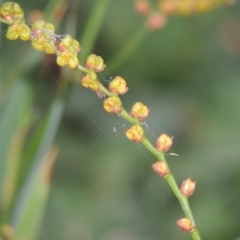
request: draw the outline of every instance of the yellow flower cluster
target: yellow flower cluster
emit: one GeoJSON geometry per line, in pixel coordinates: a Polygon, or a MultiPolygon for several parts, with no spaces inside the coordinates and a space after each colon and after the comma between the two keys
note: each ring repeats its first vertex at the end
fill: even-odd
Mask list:
{"type": "Polygon", "coordinates": [[[162,29],[166,25],[167,21],[169,15],[178,14],[187,16],[197,12],[201,13],[209,11],[218,6],[223,4],[228,5],[235,3],[236,0],[158,0],[158,6],[152,6],[150,0],[135,0],[134,5],[135,11],[142,16],[146,17],[146,28],[151,31],[156,30],[162,29]]]}
{"type": "Polygon", "coordinates": [[[89,88],[96,92],[98,96],[101,96],[100,87],[100,83],[97,77],[97,76],[96,72],[100,72],[104,70],[105,66],[103,59],[101,57],[94,54],[92,54],[87,57],[85,65],[86,66],[85,71],[87,71],[87,73],[82,79],[82,85],[87,88],[89,88]]]}
{"type": "Polygon", "coordinates": [[[69,35],[66,35],[57,46],[58,48],[58,52],[57,63],[60,67],[61,66],[69,65],[70,68],[76,68],[79,64],[78,58],[77,55],[80,50],[80,45],[78,41],[74,39],[69,35]]]}
{"type": "Polygon", "coordinates": [[[128,139],[133,141],[134,142],[139,143],[143,141],[144,137],[145,137],[143,128],[139,125],[134,125],[126,131],[126,135],[128,139]]]}
{"type": "Polygon", "coordinates": [[[24,18],[24,13],[22,9],[17,3],[11,2],[5,2],[0,9],[0,17],[5,20],[10,24],[13,23],[14,19],[19,18],[24,18]]]}
{"type": "Polygon", "coordinates": [[[149,113],[149,111],[148,107],[144,105],[144,104],[140,102],[136,102],[133,106],[130,113],[133,118],[138,118],[140,120],[144,120],[148,117],[149,113]]]}
{"type": "Polygon", "coordinates": [[[31,36],[31,32],[29,27],[26,24],[24,19],[22,18],[15,18],[11,21],[11,25],[8,28],[7,32],[6,33],[6,38],[10,40],[17,40],[15,39],[19,38],[24,41],[25,41],[29,40],[31,36]]]}
{"type": "Polygon", "coordinates": [[[234,3],[234,0],[180,0],[162,0],[160,1],[159,2],[159,8],[161,12],[167,15],[174,14],[188,15],[192,14],[196,12],[207,12],[213,9],[213,8],[223,4],[230,4],[234,3]]]}
{"type": "Polygon", "coordinates": [[[111,96],[113,97],[108,97],[108,98],[104,100],[104,109],[108,112],[116,114],[119,114],[122,110],[122,104],[121,99],[117,96],[111,96]]]}
{"type": "Polygon", "coordinates": [[[24,17],[24,13],[21,7],[17,3],[11,2],[6,2],[1,6],[0,11],[0,19],[9,25],[8,29],[6,33],[6,38],[10,40],[15,40],[19,38],[24,41],[31,40],[33,48],[37,50],[46,52],[48,54],[57,54],[57,64],[60,66],[65,66],[67,65],[71,68],[75,68],[79,66],[78,54],[80,50],[80,45],[78,41],[74,39],[69,35],[67,35],[63,38],[62,38],[54,33],[54,26],[50,23],[40,20],[35,22],[30,29],[26,23],[24,17]]]}
{"type": "Polygon", "coordinates": [[[86,75],[82,78],[81,82],[84,87],[89,88],[96,92],[98,96],[102,96],[106,93],[108,96],[103,102],[103,107],[107,112],[115,114],[120,114],[126,118],[131,120],[129,122],[137,123],[130,128],[126,131],[126,135],[128,139],[134,142],[138,142],[138,143],[142,142],[145,137],[143,128],[140,125],[140,121],[145,120],[149,114],[149,110],[147,106],[140,102],[135,103],[129,113],[123,108],[121,98],[117,95],[124,95],[128,90],[127,83],[122,77],[118,76],[114,77],[108,86],[109,92],[103,88],[100,82],[97,77],[97,72],[103,71],[105,67],[104,61],[101,57],[94,54],[88,56],[85,64],[86,68],[83,68],[81,65],[79,68],[85,71],[86,75]]]}
{"type": "Polygon", "coordinates": [[[119,94],[120,95],[124,95],[128,90],[127,84],[125,80],[121,77],[120,76],[116,76],[110,83],[108,89],[109,87],[109,90],[113,93],[119,94]]]}
{"type": "MultiPolygon", "coordinates": [[[[57,64],[60,66],[64,66],[68,65],[71,68],[78,68],[86,73],[81,82],[84,87],[89,88],[96,92],[98,96],[109,95],[103,102],[103,106],[106,111],[115,114],[120,114],[133,123],[133,126],[126,131],[126,136],[131,140],[135,142],[142,142],[145,137],[143,128],[141,127],[140,122],[146,119],[149,114],[149,108],[139,101],[135,103],[129,113],[123,108],[121,98],[117,95],[124,95],[128,90],[126,81],[120,76],[113,78],[108,87],[109,91],[105,89],[98,79],[97,73],[103,71],[105,67],[104,61],[101,57],[94,54],[89,55],[86,60],[85,68],[79,64],[78,56],[77,56],[81,48],[79,42],[68,35],[62,38],[54,33],[55,30],[53,25],[42,20],[39,20],[34,23],[30,29],[27,25],[24,18],[24,12],[18,4],[13,2],[5,2],[0,9],[0,20],[8,24],[9,26],[6,35],[7,39],[14,40],[19,38],[25,41],[31,39],[33,48],[37,50],[46,52],[48,54],[57,54],[57,64]]],[[[149,28],[156,29],[164,25],[163,19],[157,14],[152,14],[150,5],[148,0],[136,0],[136,8],[144,15],[149,15],[150,22],[149,28]]],[[[158,151],[165,152],[169,150],[172,144],[172,138],[164,134],[157,139],[156,148],[158,151]]],[[[198,1],[199,4],[206,0],[184,0],[180,1],[176,0],[162,0],[160,6],[161,7],[168,3],[168,6],[177,3],[185,3],[182,7],[195,1],[198,1]]],[[[208,0],[209,1],[217,3],[225,2],[231,0],[208,0]]],[[[201,5],[193,5],[197,7],[201,5]]]]}
{"type": "Polygon", "coordinates": [[[88,56],[86,62],[86,67],[87,69],[91,69],[95,71],[96,72],[100,72],[104,70],[105,66],[103,59],[101,57],[94,54],[92,54],[88,56]]]}
{"type": "Polygon", "coordinates": [[[52,36],[54,36],[54,26],[50,23],[40,20],[37,20],[32,26],[32,46],[37,50],[46,52],[48,54],[55,54],[56,52],[56,47],[53,41],[52,40],[52,36]]]}
{"type": "Polygon", "coordinates": [[[82,84],[84,87],[92,89],[94,91],[99,91],[100,83],[98,79],[97,78],[97,74],[93,71],[91,71],[85,75],[82,79],[82,84]]]}

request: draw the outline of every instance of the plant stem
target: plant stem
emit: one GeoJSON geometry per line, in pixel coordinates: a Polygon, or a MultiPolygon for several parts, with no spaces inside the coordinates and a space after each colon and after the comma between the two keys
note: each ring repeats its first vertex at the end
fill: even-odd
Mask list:
{"type": "MultiPolygon", "coordinates": [[[[198,230],[196,227],[194,218],[189,205],[188,198],[182,194],[179,188],[173,175],[171,173],[165,177],[165,179],[168,183],[173,192],[179,201],[180,204],[186,217],[190,220],[192,224],[195,228],[194,229],[191,233],[192,237],[193,240],[201,240],[198,230]]],[[[151,143],[147,137],[145,136],[143,140],[142,139],[142,144],[160,161],[165,163],[167,166],[169,170],[170,170],[163,152],[162,151],[158,151],[151,143]]],[[[120,114],[124,119],[131,123],[135,125],[140,125],[140,121],[138,119],[134,118],[127,112],[125,108],[122,108],[122,110],[120,114]]],[[[101,84],[100,85],[100,91],[109,97],[113,96],[114,94],[112,93],[101,84]]],[[[79,64],[78,69],[84,73],[88,73],[90,70],[80,65],[79,64]]]]}
{"type": "MultiPolygon", "coordinates": [[[[172,190],[175,195],[179,201],[180,204],[186,217],[190,220],[193,226],[196,226],[194,218],[192,214],[191,208],[190,208],[188,200],[184,195],[182,195],[173,175],[171,174],[170,174],[164,179],[166,179],[172,190]]],[[[167,166],[170,169],[165,158],[164,154],[156,149],[149,141],[147,138],[145,138],[142,143],[158,160],[164,162],[167,166]]],[[[191,233],[193,240],[199,240],[201,239],[198,231],[197,228],[191,233]]]]}

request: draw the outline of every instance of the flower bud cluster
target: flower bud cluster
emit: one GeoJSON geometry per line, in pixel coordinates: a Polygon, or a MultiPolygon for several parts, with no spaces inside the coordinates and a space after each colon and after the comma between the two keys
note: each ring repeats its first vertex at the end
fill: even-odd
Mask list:
{"type": "Polygon", "coordinates": [[[56,52],[56,47],[54,43],[54,41],[52,41],[52,36],[54,36],[54,26],[50,23],[48,23],[42,20],[38,20],[33,24],[31,29],[32,31],[32,38],[31,36],[32,42],[32,47],[40,51],[44,51],[48,54],[55,54],[56,52]]]}
{"type": "Polygon", "coordinates": [[[165,16],[161,13],[155,10],[152,9],[154,9],[151,5],[150,1],[148,0],[135,0],[134,4],[134,8],[137,13],[145,17],[146,19],[146,28],[151,31],[162,29],[166,24],[167,20],[166,16],[165,16]]]}
{"type": "Polygon", "coordinates": [[[159,162],[157,162],[152,165],[153,171],[157,173],[160,176],[164,178],[168,176],[170,173],[170,171],[166,163],[158,161],[159,162]]]}
{"type": "Polygon", "coordinates": [[[173,141],[173,137],[171,137],[167,136],[169,135],[164,134],[160,135],[157,139],[156,144],[156,149],[159,151],[166,152],[171,148],[173,141]]]}
{"type": "Polygon", "coordinates": [[[187,218],[181,218],[183,219],[179,219],[177,222],[177,225],[184,231],[186,232],[190,232],[194,230],[195,228],[196,227],[192,225],[191,221],[187,218]]]}
{"type": "MultiPolygon", "coordinates": [[[[102,96],[100,89],[100,85],[101,85],[100,81],[98,80],[97,73],[103,71],[105,67],[105,65],[103,60],[101,57],[94,54],[92,54],[87,57],[85,65],[87,73],[82,79],[82,85],[87,88],[89,88],[97,93],[98,96],[102,96]]],[[[109,110],[109,106],[105,108],[109,110]]]]}
{"type": "MultiPolygon", "coordinates": [[[[110,92],[108,92],[108,96],[103,102],[103,107],[107,112],[115,114],[120,114],[124,111],[130,119],[132,117],[133,121],[139,121],[144,120],[148,117],[149,113],[149,109],[142,103],[138,102],[134,104],[131,110],[129,116],[126,112],[122,105],[122,102],[119,95],[123,95],[127,93],[128,89],[126,81],[120,76],[115,76],[109,84],[108,88],[110,92]]],[[[91,89],[96,92],[98,96],[102,96],[103,92],[101,92],[101,84],[97,77],[97,73],[103,71],[105,67],[104,61],[101,57],[94,54],[92,54],[87,57],[85,67],[86,65],[87,73],[82,79],[82,84],[83,86],[91,89]]],[[[128,139],[138,143],[142,142],[145,137],[143,128],[139,124],[135,124],[125,132],[128,139]]]]}
{"type": "Polygon", "coordinates": [[[139,125],[134,125],[126,131],[126,135],[128,139],[134,141],[132,142],[141,143],[143,141],[144,137],[145,137],[143,128],[139,125]]]}
{"type": "Polygon", "coordinates": [[[96,72],[102,72],[104,70],[105,66],[103,59],[101,57],[94,54],[92,54],[88,56],[86,62],[86,67],[87,69],[91,69],[95,71],[96,72]]]}
{"type": "Polygon", "coordinates": [[[113,97],[108,97],[108,98],[104,100],[104,108],[107,112],[111,113],[118,114],[122,111],[122,104],[121,99],[117,96],[111,96],[113,97]]]}
{"type": "Polygon", "coordinates": [[[22,9],[19,5],[19,4],[12,2],[6,2],[5,4],[4,2],[0,9],[0,17],[5,20],[10,24],[12,24],[14,20],[15,19],[20,18],[24,18],[24,13],[22,9]]]}
{"type": "Polygon", "coordinates": [[[116,76],[110,83],[108,89],[109,87],[109,89],[112,93],[120,95],[124,95],[128,90],[128,88],[126,82],[122,77],[118,76],[116,76]]]}
{"type": "Polygon", "coordinates": [[[10,40],[15,40],[19,38],[24,41],[25,41],[29,40],[31,36],[31,32],[29,27],[26,24],[24,19],[22,18],[16,17],[18,18],[13,18],[13,21],[12,19],[11,24],[8,28],[8,29],[6,33],[6,38],[10,40]]]}
{"type": "Polygon", "coordinates": [[[207,12],[220,5],[226,4],[230,4],[234,3],[234,0],[180,0],[182,1],[176,0],[162,0],[160,1],[159,2],[159,8],[162,13],[166,15],[177,14],[184,15],[188,15],[192,14],[196,12],[207,12]]]}
{"type": "Polygon", "coordinates": [[[183,195],[187,197],[191,196],[193,193],[196,187],[196,182],[194,182],[189,178],[184,181],[182,183],[180,190],[182,194],[183,195]]]}
{"type": "Polygon", "coordinates": [[[69,35],[67,35],[59,42],[61,43],[57,44],[57,63],[60,67],[61,66],[69,65],[70,68],[75,68],[79,65],[78,56],[77,58],[78,53],[80,50],[80,45],[78,41],[74,39],[69,35]]]}
{"type": "Polygon", "coordinates": [[[24,17],[24,13],[22,9],[18,3],[10,2],[5,2],[0,8],[0,19],[9,25],[8,29],[6,33],[6,38],[10,40],[15,40],[19,38],[24,41],[31,40],[33,48],[37,50],[46,52],[48,54],[57,54],[57,64],[62,67],[67,65],[71,68],[75,68],[79,65],[78,56],[77,56],[80,50],[80,45],[78,41],[73,39],[69,34],[62,38],[54,33],[54,26],[50,23],[40,20],[36,21],[32,26],[30,30],[29,26],[26,23],[24,17]]]}
{"type": "Polygon", "coordinates": [[[84,87],[92,89],[94,91],[99,91],[100,83],[98,79],[97,78],[97,74],[93,71],[91,71],[85,75],[82,79],[82,82],[81,82],[84,87]]]}
{"type": "Polygon", "coordinates": [[[152,31],[162,29],[166,25],[168,16],[174,14],[178,14],[187,16],[193,14],[197,12],[202,13],[210,11],[217,6],[225,4],[228,5],[232,4],[236,2],[236,0],[158,0],[158,7],[152,6],[150,0],[135,0],[134,4],[134,8],[137,13],[146,18],[146,26],[148,30],[152,31]],[[157,8],[159,10],[154,10],[157,8]]]}

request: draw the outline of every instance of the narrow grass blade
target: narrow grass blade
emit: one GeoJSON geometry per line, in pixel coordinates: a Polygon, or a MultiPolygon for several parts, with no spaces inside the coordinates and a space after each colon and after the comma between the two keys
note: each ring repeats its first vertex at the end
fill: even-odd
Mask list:
{"type": "Polygon", "coordinates": [[[31,182],[31,188],[26,189],[26,184],[23,189],[23,193],[27,193],[25,192],[28,191],[27,198],[25,196],[24,200],[25,200],[23,205],[18,205],[18,207],[23,207],[22,214],[18,216],[18,222],[17,227],[15,230],[15,239],[30,239],[28,240],[36,239],[41,225],[45,210],[49,191],[50,185],[51,172],[57,156],[58,152],[58,148],[52,148],[47,154],[41,161],[41,163],[37,169],[32,169],[33,172],[29,173],[30,178],[27,179],[31,182]]]}
{"type": "Polygon", "coordinates": [[[1,203],[3,200],[3,184],[6,170],[7,166],[7,161],[8,155],[11,151],[15,151],[11,147],[18,127],[24,120],[28,114],[26,111],[26,108],[29,108],[29,105],[32,93],[30,88],[26,81],[21,81],[19,80],[17,84],[13,87],[6,98],[1,104],[0,109],[1,109],[0,120],[0,193],[0,197],[1,203]],[[27,114],[25,115],[23,113],[27,114]]]}

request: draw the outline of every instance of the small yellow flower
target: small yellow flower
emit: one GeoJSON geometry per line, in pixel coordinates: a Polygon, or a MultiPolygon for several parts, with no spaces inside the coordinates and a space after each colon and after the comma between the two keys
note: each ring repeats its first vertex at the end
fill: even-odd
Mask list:
{"type": "Polygon", "coordinates": [[[125,94],[128,90],[128,88],[126,82],[122,77],[118,76],[117,76],[110,82],[109,86],[109,90],[113,93],[121,95],[125,94]]]}
{"type": "Polygon", "coordinates": [[[181,188],[180,190],[183,195],[189,197],[187,196],[191,196],[195,190],[196,186],[196,182],[194,182],[189,178],[187,179],[186,180],[182,182],[181,188]]]}
{"type": "Polygon", "coordinates": [[[18,3],[12,2],[7,2],[3,4],[0,9],[0,17],[5,20],[10,22],[8,23],[10,24],[12,23],[14,19],[19,18],[24,18],[24,13],[22,9],[18,3]]]}
{"type": "Polygon", "coordinates": [[[82,84],[84,87],[92,89],[94,91],[98,91],[99,89],[100,83],[97,78],[97,76],[95,72],[91,71],[82,78],[82,84]]]}
{"type": "Polygon", "coordinates": [[[121,99],[117,96],[111,96],[113,97],[108,97],[108,98],[104,100],[103,104],[104,108],[106,111],[111,113],[118,114],[122,111],[122,104],[121,99]]]}
{"type": "Polygon", "coordinates": [[[183,231],[188,232],[190,232],[196,227],[192,226],[192,225],[191,221],[187,218],[181,218],[183,219],[179,219],[177,222],[177,224],[183,231]]]}
{"type": "Polygon", "coordinates": [[[69,65],[70,68],[75,68],[79,65],[79,61],[76,55],[70,52],[67,51],[65,52],[60,53],[57,57],[57,64],[62,67],[68,65],[69,65]]]}
{"type": "Polygon", "coordinates": [[[159,136],[156,142],[156,149],[160,151],[166,152],[171,148],[173,141],[172,139],[174,138],[167,136],[169,135],[163,134],[159,136]]]}
{"type": "Polygon", "coordinates": [[[52,54],[56,53],[56,48],[54,43],[51,39],[49,35],[45,33],[39,33],[36,38],[32,38],[32,46],[37,50],[46,52],[48,54],[52,54]]]}
{"type": "Polygon", "coordinates": [[[58,53],[57,60],[57,64],[60,66],[64,66],[69,65],[70,68],[75,68],[79,65],[79,61],[77,55],[80,50],[80,45],[77,40],[73,39],[72,38],[70,35],[68,35],[64,37],[58,45],[57,48],[58,53]]]}
{"type": "Polygon", "coordinates": [[[42,20],[38,20],[32,25],[32,29],[33,35],[37,34],[41,32],[44,32],[49,34],[53,34],[55,30],[54,25],[50,23],[46,22],[42,20]]]}
{"type": "Polygon", "coordinates": [[[6,35],[6,38],[10,40],[17,40],[15,39],[19,38],[24,41],[25,41],[29,40],[31,36],[31,32],[30,28],[26,25],[25,20],[22,18],[15,18],[12,23],[8,28],[6,35]]]}
{"type": "Polygon", "coordinates": [[[54,30],[54,26],[50,23],[48,23],[42,20],[39,20],[35,22],[32,27],[32,45],[35,49],[40,51],[44,51],[48,54],[52,54],[56,53],[55,39],[54,30]]]}
{"type": "Polygon", "coordinates": [[[86,62],[86,68],[88,69],[92,69],[96,72],[100,72],[104,70],[105,66],[103,59],[101,57],[94,54],[92,54],[88,56],[86,62]]]}
{"type": "Polygon", "coordinates": [[[153,169],[159,176],[164,177],[168,176],[170,173],[170,171],[166,163],[162,162],[159,161],[159,162],[154,163],[152,166],[153,169]]]}
{"type": "Polygon", "coordinates": [[[144,120],[148,117],[149,113],[149,111],[148,107],[144,105],[144,104],[140,102],[136,102],[133,106],[131,110],[130,115],[135,118],[138,118],[140,120],[144,120]]]}
{"type": "Polygon", "coordinates": [[[137,143],[139,143],[143,141],[144,137],[145,137],[143,128],[139,125],[134,125],[126,131],[126,135],[128,139],[137,143]]]}
{"type": "Polygon", "coordinates": [[[61,52],[63,52],[67,50],[72,53],[77,55],[80,50],[80,45],[78,41],[74,39],[69,35],[66,35],[61,41],[58,46],[59,48],[58,50],[61,52]]]}

